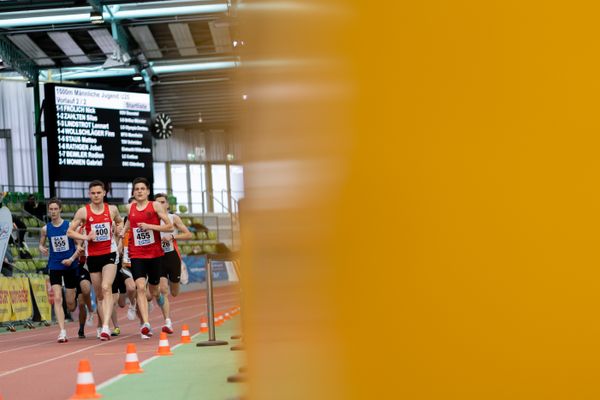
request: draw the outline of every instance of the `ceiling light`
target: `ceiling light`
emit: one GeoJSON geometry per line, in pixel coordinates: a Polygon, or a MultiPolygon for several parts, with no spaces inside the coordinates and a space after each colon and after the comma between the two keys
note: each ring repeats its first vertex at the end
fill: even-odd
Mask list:
{"type": "Polygon", "coordinates": [[[245,94],[243,94],[242,97],[243,100],[247,100],[248,96],[245,94]]]}
{"type": "Polygon", "coordinates": [[[135,81],[139,81],[143,80],[143,77],[140,75],[136,75],[131,78],[135,81]]]}
{"type": "Polygon", "coordinates": [[[200,123],[204,122],[203,121],[201,113],[199,113],[198,122],[200,123]]]}
{"type": "Polygon", "coordinates": [[[103,16],[101,12],[97,11],[91,11],[90,14],[90,22],[94,24],[100,24],[104,22],[103,16]]]}
{"type": "Polygon", "coordinates": [[[237,47],[238,43],[235,39],[233,42],[233,47],[237,47]]]}

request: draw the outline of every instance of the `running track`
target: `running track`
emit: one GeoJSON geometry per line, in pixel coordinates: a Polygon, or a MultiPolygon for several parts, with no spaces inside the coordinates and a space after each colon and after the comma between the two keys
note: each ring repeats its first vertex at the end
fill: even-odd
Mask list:
{"type": "MultiPolygon", "coordinates": [[[[58,329],[56,325],[0,335],[0,394],[5,400],[40,399],[66,399],[73,395],[75,390],[78,363],[80,359],[86,358],[90,360],[96,385],[114,377],[120,373],[124,366],[126,343],[136,343],[138,357],[143,361],[153,356],[158,348],[159,332],[163,320],[160,310],[155,306],[149,319],[155,334],[151,340],[141,340],[139,333],[139,320],[129,321],[126,317],[126,309],[119,309],[118,313],[121,335],[105,343],[96,338],[96,328],[86,327],[86,339],[77,339],[78,322],[66,324],[70,342],[62,344],[57,343],[58,329]]],[[[171,315],[175,333],[168,338],[171,346],[179,343],[182,324],[188,324],[191,336],[199,332],[200,317],[206,314],[206,291],[201,290],[182,293],[176,298],[169,297],[171,304],[171,315]]],[[[239,288],[235,285],[214,287],[215,312],[239,305],[239,288]]]]}

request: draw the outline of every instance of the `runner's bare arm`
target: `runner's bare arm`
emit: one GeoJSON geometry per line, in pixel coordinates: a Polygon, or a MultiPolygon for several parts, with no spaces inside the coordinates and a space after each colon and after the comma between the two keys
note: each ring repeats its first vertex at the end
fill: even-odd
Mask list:
{"type": "Polygon", "coordinates": [[[124,225],[123,229],[120,235],[122,239],[130,228],[130,224],[128,219],[127,221],[124,225]]]}
{"type": "Polygon", "coordinates": [[[193,235],[189,230],[183,223],[181,219],[178,215],[174,215],[173,218],[173,223],[179,232],[175,236],[174,234],[173,239],[180,240],[188,240],[193,238],[193,235]]]}
{"type": "Polygon", "coordinates": [[[49,255],[48,254],[48,249],[49,248],[45,247],[45,243],[47,235],[47,231],[46,226],[41,227],[40,235],[39,246],[38,245],[40,252],[45,256],[49,255]]]}
{"type": "Polygon", "coordinates": [[[164,223],[165,224],[158,225],[156,230],[160,232],[169,232],[173,231],[174,228],[172,223],[168,216],[167,211],[163,208],[161,204],[155,201],[153,203],[154,209],[158,211],[156,211],[159,217],[164,223]]]}
{"type": "Polygon", "coordinates": [[[111,216],[113,220],[115,223],[115,232],[117,236],[120,236],[123,229],[123,221],[122,217],[121,217],[117,207],[113,205],[112,205],[110,206],[109,207],[111,212],[111,216]]]}
{"type": "Polygon", "coordinates": [[[169,232],[173,231],[173,225],[168,217],[168,216],[162,205],[154,200],[153,205],[155,211],[159,217],[164,223],[164,225],[157,225],[153,224],[143,223],[138,224],[139,227],[146,230],[152,230],[160,232],[169,232]]]}
{"type": "Polygon", "coordinates": [[[72,263],[79,258],[78,251],[75,251],[70,257],[62,260],[61,263],[62,264],[66,266],[71,266],[72,263]]]}
{"type": "Polygon", "coordinates": [[[81,225],[85,225],[86,214],[86,210],[82,207],[77,211],[72,220],[69,226],[67,233],[67,237],[77,240],[92,240],[95,238],[95,234],[93,231],[86,235],[80,233],[76,231],[81,225]]]}

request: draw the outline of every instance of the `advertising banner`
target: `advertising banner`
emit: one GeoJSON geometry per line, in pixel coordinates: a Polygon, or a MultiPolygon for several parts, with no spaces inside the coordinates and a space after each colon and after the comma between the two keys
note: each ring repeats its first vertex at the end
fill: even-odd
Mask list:
{"type": "Polygon", "coordinates": [[[205,278],[206,257],[202,256],[184,256],[183,259],[187,267],[188,273],[188,280],[190,283],[195,282],[204,282],[205,278]]]}
{"type": "Polygon", "coordinates": [[[8,279],[8,284],[10,295],[11,306],[12,310],[11,321],[19,321],[28,319],[32,317],[33,310],[30,292],[29,281],[27,277],[13,277],[8,279]]]}
{"type": "MultiPolygon", "coordinates": [[[[197,256],[184,256],[183,260],[187,266],[189,278],[189,282],[204,282],[206,277],[206,256],[202,255],[197,256]]],[[[239,281],[232,264],[228,265],[226,264],[231,262],[219,261],[212,261],[213,277],[213,281],[224,281],[228,280],[235,281],[239,281]]]]}
{"type": "Polygon", "coordinates": [[[213,280],[217,281],[228,280],[227,268],[226,267],[225,261],[216,261],[216,260],[211,262],[213,275],[213,280]]]}
{"type": "Polygon", "coordinates": [[[40,314],[41,320],[46,321],[51,321],[51,306],[49,301],[47,288],[46,283],[47,276],[43,275],[31,275],[29,278],[32,290],[38,310],[40,314]]]}
{"type": "Polygon", "coordinates": [[[227,271],[228,279],[231,282],[238,282],[239,278],[236,271],[236,267],[234,266],[234,262],[230,261],[225,261],[225,266],[227,271]]]}
{"type": "Polygon", "coordinates": [[[2,323],[10,321],[12,311],[10,298],[9,285],[9,278],[4,277],[0,277],[0,323],[2,323]]]}

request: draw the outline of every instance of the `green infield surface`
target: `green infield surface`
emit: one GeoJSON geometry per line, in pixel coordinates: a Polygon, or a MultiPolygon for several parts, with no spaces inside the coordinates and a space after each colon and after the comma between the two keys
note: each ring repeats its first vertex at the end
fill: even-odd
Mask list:
{"type": "MultiPolygon", "coordinates": [[[[144,372],[140,374],[121,375],[98,386],[97,391],[107,399],[139,400],[158,399],[174,400],[185,399],[232,399],[239,398],[244,392],[243,384],[237,383],[228,383],[227,378],[238,373],[239,368],[244,365],[244,351],[232,351],[231,346],[241,345],[240,340],[231,340],[230,336],[239,334],[239,316],[217,328],[217,340],[228,340],[228,345],[204,347],[197,347],[196,343],[207,340],[209,334],[197,334],[192,337],[192,344],[171,345],[172,356],[158,356],[147,360],[141,364],[144,372]]],[[[169,341],[177,343],[180,339],[172,334],[169,341]]]]}

